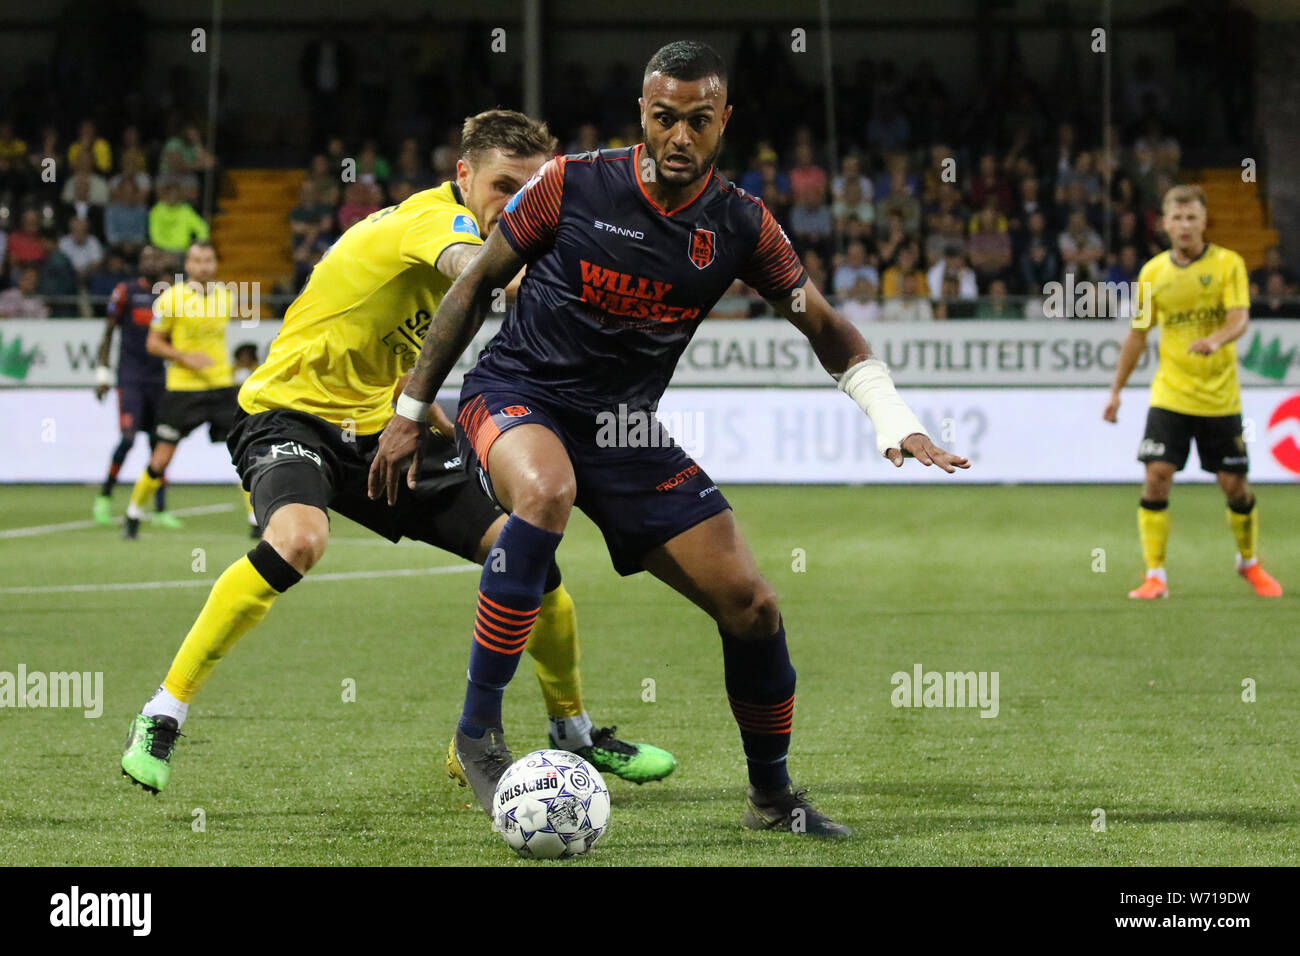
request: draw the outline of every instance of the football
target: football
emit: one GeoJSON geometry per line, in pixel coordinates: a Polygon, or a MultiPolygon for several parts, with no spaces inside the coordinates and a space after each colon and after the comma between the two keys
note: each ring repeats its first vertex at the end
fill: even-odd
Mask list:
{"type": "Polygon", "coordinates": [[[493,801],[493,827],[520,856],[529,859],[552,859],[582,855],[597,842],[607,827],[610,813],[609,791],[600,773],[587,761],[572,752],[557,750],[540,750],[522,757],[507,770],[499,782],[493,801]]]}

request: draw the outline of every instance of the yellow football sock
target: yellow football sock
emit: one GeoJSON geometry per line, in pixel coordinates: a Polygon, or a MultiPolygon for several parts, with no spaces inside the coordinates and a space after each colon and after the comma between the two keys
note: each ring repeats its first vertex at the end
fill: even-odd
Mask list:
{"type": "Polygon", "coordinates": [[[575,604],[561,583],[553,590],[543,595],[540,610],[525,648],[533,658],[535,672],[539,681],[549,716],[557,718],[576,717],[583,712],[575,604]]]}
{"type": "Polygon", "coordinates": [[[212,669],[241,637],[264,617],[279,593],[258,571],[246,555],[227,568],[215,583],[204,606],[176,655],[164,681],[165,689],[182,702],[189,703],[207,680],[212,669]]]}
{"type": "Polygon", "coordinates": [[[1243,559],[1248,561],[1256,556],[1258,545],[1258,508],[1253,502],[1250,511],[1244,514],[1236,512],[1229,507],[1226,511],[1229,526],[1236,541],[1239,554],[1243,559]]]}
{"type": "Polygon", "coordinates": [[[146,504],[161,485],[162,479],[153,477],[147,467],[139,476],[132,490],[128,507],[128,514],[132,517],[138,517],[143,514],[146,504]]]}
{"type": "Polygon", "coordinates": [[[1168,509],[1153,510],[1140,506],[1138,513],[1138,526],[1143,555],[1148,571],[1165,567],[1166,550],[1170,527],[1168,509]]]}

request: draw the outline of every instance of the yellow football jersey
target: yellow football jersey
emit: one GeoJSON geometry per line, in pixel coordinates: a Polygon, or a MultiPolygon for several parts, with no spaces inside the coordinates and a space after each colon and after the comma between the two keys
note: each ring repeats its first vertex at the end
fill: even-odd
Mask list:
{"type": "Polygon", "coordinates": [[[360,434],[379,433],[392,415],[393,390],[399,378],[413,367],[431,318],[453,281],[436,269],[437,259],[446,248],[459,243],[481,244],[478,222],[463,204],[454,181],[415,194],[398,205],[383,209],[350,227],[320,259],[298,298],[291,304],[265,362],[255,370],[241,388],[238,402],[250,414],[277,408],[303,411],[360,434]]]}
{"type": "Polygon", "coordinates": [[[225,335],[231,312],[231,295],[223,284],[213,283],[203,290],[196,284],[173,284],[156,299],[153,308],[152,327],[169,336],[172,346],[183,352],[200,352],[210,357],[214,364],[196,371],[174,362],[169,363],[166,375],[166,389],[173,391],[197,391],[228,387],[233,384],[233,372],[225,335]]]}
{"type": "Polygon", "coordinates": [[[1188,352],[1189,345],[1223,327],[1229,310],[1249,307],[1248,278],[1243,258],[1236,252],[1208,243],[1200,257],[1183,267],[1172,263],[1168,250],[1145,263],[1139,274],[1138,308],[1131,325],[1135,329],[1144,330],[1160,327],[1159,364],[1152,386],[1151,405],[1180,413],[1204,416],[1221,416],[1241,413],[1241,402],[1235,345],[1229,342],[1209,356],[1188,352]]]}

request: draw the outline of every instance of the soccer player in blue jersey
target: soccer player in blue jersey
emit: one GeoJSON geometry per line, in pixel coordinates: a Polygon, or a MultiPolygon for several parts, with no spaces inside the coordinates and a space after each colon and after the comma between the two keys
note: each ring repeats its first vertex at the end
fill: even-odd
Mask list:
{"type": "MultiPolygon", "coordinates": [[[[780,226],[762,203],[718,176],[713,167],[728,118],[726,66],[709,46],[690,41],[668,44],[648,62],[640,101],[643,144],[552,159],[511,199],[488,241],[445,296],[425,336],[413,373],[382,436],[370,475],[370,495],[395,501],[404,470],[409,484],[419,463],[428,405],[503,287],[526,265],[517,305],[464,380],[456,430],[462,454],[510,516],[497,541],[500,560],[485,563],[478,596],[465,706],[450,749],[488,813],[497,780],[512,761],[501,725],[501,699],[540,603],[545,574],[575,504],[599,526],[620,574],[648,570],[713,616],[721,636],[726,686],[750,772],[744,827],[833,836],[850,834],[793,788],[786,768],[796,683],[775,593],[761,576],[722,493],[699,466],[660,433],[613,447],[597,423],[609,414],[651,417],[681,354],[701,321],[737,276],[760,292],[807,337],[823,366],[872,419],[881,453],[900,466],[906,456],[951,472],[969,462],[934,445],[858,332],[832,309],[810,282],[780,226]]],[[[646,429],[617,430],[630,438],[646,429]]]]}
{"type": "MultiPolygon", "coordinates": [[[[166,271],[166,263],[152,246],[144,246],[139,257],[139,275],[134,281],[119,283],[110,295],[105,328],[98,355],[95,397],[101,402],[113,386],[113,373],[109,364],[114,331],[120,331],[121,335],[116,379],[119,411],[119,441],[111,457],[109,469],[94,503],[93,516],[97,524],[112,525],[111,498],[122,465],[140,433],[148,435],[151,450],[158,444],[155,432],[158,410],[165,391],[165,369],[163,359],[147,352],[146,343],[153,316],[153,303],[157,296],[154,284],[166,271]]],[[[165,510],[166,484],[155,491],[156,523],[163,527],[177,527],[181,523],[165,510]]]]}

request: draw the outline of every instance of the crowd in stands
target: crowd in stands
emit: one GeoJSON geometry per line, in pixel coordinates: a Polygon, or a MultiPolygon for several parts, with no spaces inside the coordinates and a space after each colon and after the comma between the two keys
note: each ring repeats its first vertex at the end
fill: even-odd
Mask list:
{"type": "MultiPolygon", "coordinates": [[[[781,222],[815,283],[851,317],[863,321],[1041,317],[1046,285],[1056,282],[1132,282],[1144,262],[1166,246],[1160,230],[1160,199],[1179,179],[1183,149],[1162,120],[1171,96],[1141,58],[1117,94],[1118,110],[1109,153],[1100,147],[1097,124],[1053,109],[1072,100],[1046,96],[1013,62],[962,115],[962,103],[923,62],[906,73],[889,64],[859,63],[839,92],[837,155],[812,125],[787,126],[781,117],[807,115],[807,90],[778,49],[739,52],[733,77],[739,88],[763,89],[764,110],[736,111],[717,163],[721,173],[764,202],[781,222]]],[[[193,238],[207,238],[209,227],[197,210],[204,179],[219,172],[196,125],[172,121],[170,134],[145,143],[134,124],[105,133],[84,118],[66,141],[58,125],[22,130],[0,115],[0,315],[90,314],[88,303],[130,274],[145,242],[177,256],[193,238]]],[[[277,291],[289,298],[301,289],[315,264],[343,230],[376,210],[455,176],[460,126],[446,113],[414,135],[378,121],[371,138],[323,134],[286,227],[295,273],[277,291]]],[[[546,111],[563,153],[635,143],[641,131],[627,120],[626,94],[635,77],[620,63],[599,92],[581,69],[564,68],[547,90],[546,111]]],[[[1277,248],[1251,277],[1254,316],[1300,315],[1296,270],[1277,248]]],[[[714,316],[747,317],[771,311],[739,282],[714,309],[714,316]]],[[[330,110],[312,111],[325,124],[330,110]]]]}
{"type": "Polygon", "coordinates": [[[169,264],[176,267],[191,240],[209,238],[208,224],[196,210],[205,177],[217,175],[217,163],[204,147],[198,126],[177,124],[174,134],[157,143],[143,143],[136,127],[128,125],[110,138],[102,134],[91,119],[81,120],[71,141],[64,140],[57,124],[46,125],[29,141],[10,119],[0,118],[0,318],[98,314],[92,302],[107,296],[118,283],[136,276],[140,251],[147,243],[168,254],[169,264]]]}

